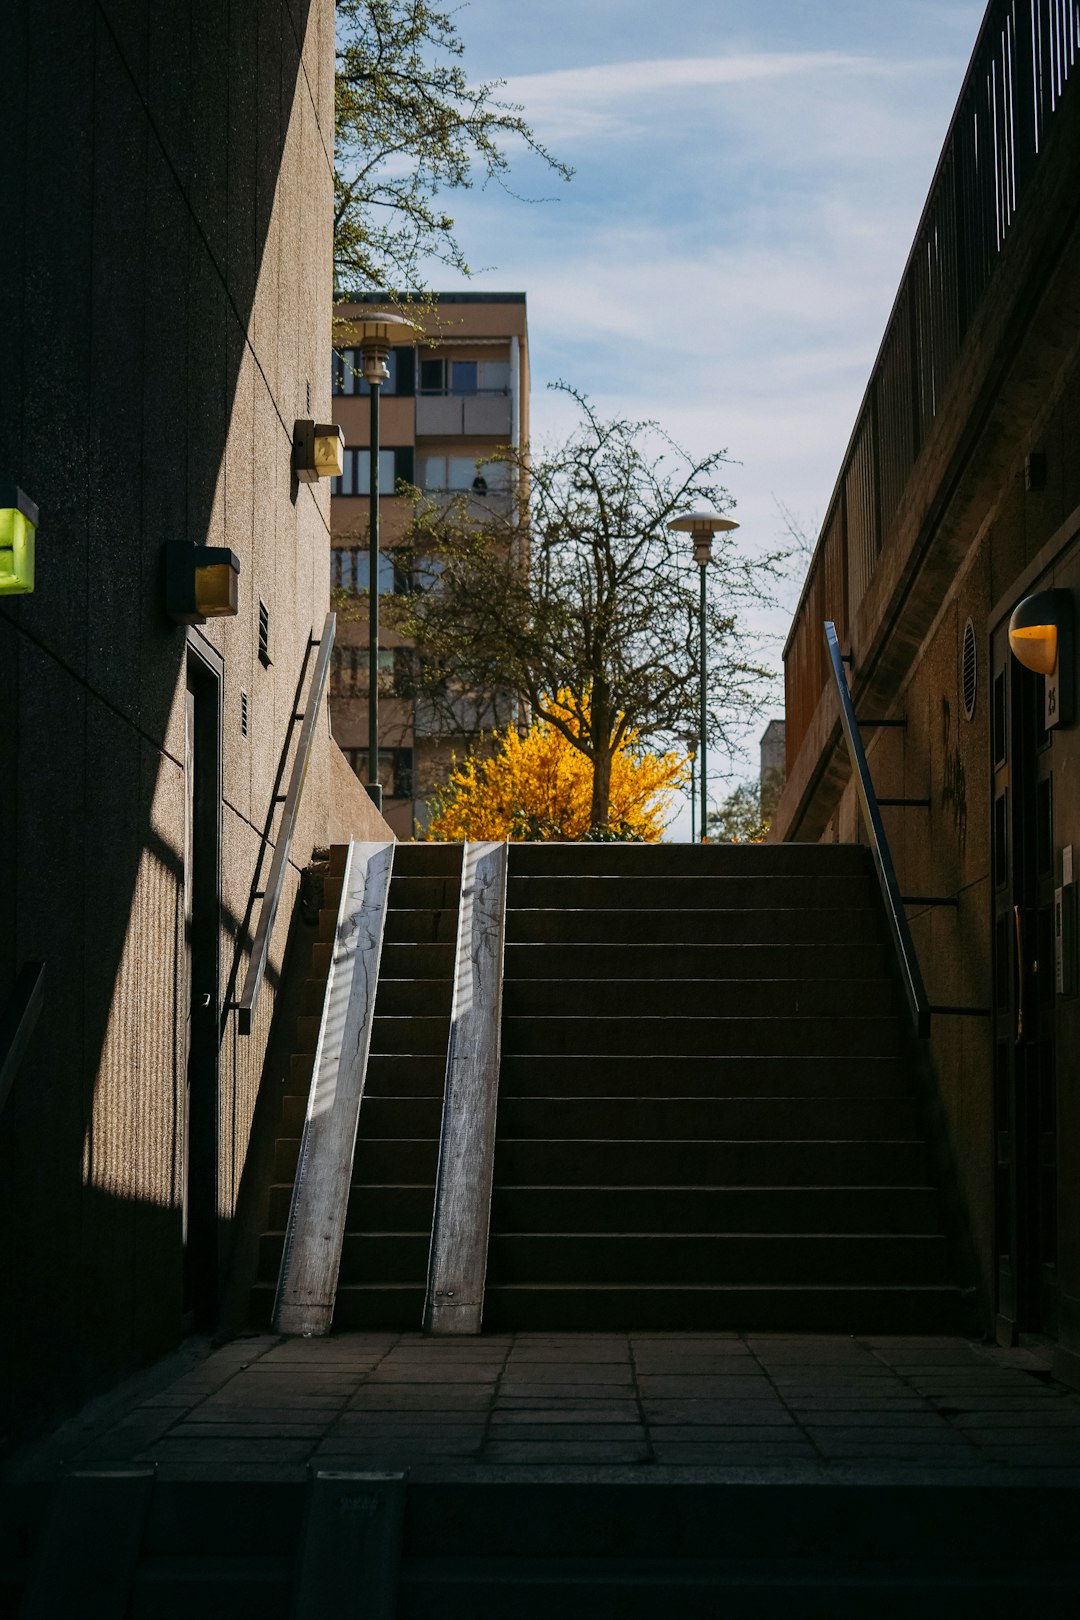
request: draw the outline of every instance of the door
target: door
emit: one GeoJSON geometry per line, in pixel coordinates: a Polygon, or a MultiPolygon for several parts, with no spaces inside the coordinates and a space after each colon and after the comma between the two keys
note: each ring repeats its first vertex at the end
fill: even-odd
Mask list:
{"type": "Polygon", "coordinates": [[[220,752],[220,681],[199,656],[189,655],[185,713],[185,777],[186,799],[183,890],[184,946],[185,1083],[180,1124],[182,1166],[183,1315],[188,1326],[207,1326],[215,1320],[218,1302],[219,1050],[220,991],[219,972],[221,777],[220,752]]]}
{"type": "Polygon", "coordinates": [[[1020,1330],[1056,1335],[1058,1310],[1058,1106],[1056,1078],[1054,909],[1055,869],[1054,778],[1056,732],[1045,727],[1045,680],[1022,667],[1008,650],[1007,621],[996,630],[992,645],[992,857],[994,896],[994,1051],[996,1184],[997,1326],[999,1342],[1015,1343],[1020,1330]]]}

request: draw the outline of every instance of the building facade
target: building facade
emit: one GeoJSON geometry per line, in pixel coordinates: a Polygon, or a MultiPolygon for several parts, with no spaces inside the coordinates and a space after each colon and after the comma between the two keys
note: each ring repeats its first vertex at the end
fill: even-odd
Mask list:
{"type": "Polygon", "coordinates": [[[786,649],[788,783],[773,826],[774,838],[844,841],[864,837],[825,650],[823,622],[836,624],[868,758],[930,1002],[931,1096],[955,1174],[983,1320],[1003,1343],[1031,1331],[1055,1340],[1060,1370],[1075,1382],[1080,1368],[1080,1022],[1074,921],[1080,825],[1080,730],[1076,723],[1076,674],[1063,639],[1058,681],[1030,671],[1010,652],[1008,622],[1022,600],[1051,587],[1064,619],[1080,604],[1080,13],[1042,0],[1020,7],[995,1],[989,6],[916,239],[818,543],[786,649]]]}
{"type": "Polygon", "coordinates": [[[388,836],[321,724],[317,724],[261,994],[245,1034],[237,1010],[273,851],[328,604],[329,489],[292,476],[294,421],[329,414],[334,18],[331,0],[267,0],[230,31],[213,4],[182,0],[166,14],[109,0],[17,0],[5,10],[6,89],[0,100],[0,190],[5,200],[5,250],[0,258],[5,363],[0,370],[0,483],[22,489],[39,508],[33,592],[0,595],[0,1014],[17,1012],[27,973],[41,988],[40,1014],[13,1061],[11,1018],[0,1018],[0,1065],[6,1092],[0,1135],[0,1208],[5,1282],[1,1329],[9,1430],[50,1421],[216,1318],[226,1283],[294,899],[314,849],[347,836],[388,836]],[[168,611],[169,558],[201,546],[228,548],[239,562],[236,615],[180,624],[168,611]]]}
{"type": "MultiPolygon", "coordinates": [[[[408,571],[394,558],[406,535],[411,507],[394,489],[403,480],[434,500],[467,498],[469,509],[481,516],[491,502],[507,498],[506,467],[476,465],[500,446],[528,443],[529,362],[524,293],[438,293],[434,312],[418,318],[427,337],[392,352],[380,410],[380,594],[390,597],[410,589],[408,571]]],[[[334,736],[360,779],[367,781],[369,644],[365,612],[350,612],[344,593],[368,590],[370,399],[357,352],[345,343],[334,351],[333,419],[343,430],[346,444],[344,475],[334,481],[331,505],[332,581],[342,608],[330,703],[334,736]]],[[[414,693],[410,646],[385,612],[380,623],[379,741],[384,814],[398,837],[409,838],[426,824],[425,799],[445,776],[452,754],[469,745],[469,735],[441,725],[414,693]]],[[[335,313],[345,331],[349,317],[379,303],[371,297],[337,305],[335,313]]]]}

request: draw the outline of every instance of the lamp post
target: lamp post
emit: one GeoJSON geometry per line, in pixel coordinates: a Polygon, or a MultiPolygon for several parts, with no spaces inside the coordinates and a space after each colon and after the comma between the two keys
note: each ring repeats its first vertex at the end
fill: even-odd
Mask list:
{"type": "Polygon", "coordinates": [[[414,340],[420,328],[404,317],[390,313],[375,313],[350,320],[350,334],[362,357],[362,374],[370,389],[369,566],[369,681],[368,704],[368,773],[367,792],[378,811],[382,806],[382,789],[379,770],[378,686],[379,666],[379,485],[380,407],[381,385],[390,377],[387,362],[391,347],[414,340]]]}
{"type": "Polygon", "coordinates": [[[691,842],[696,842],[695,819],[696,793],[696,759],[699,739],[696,731],[690,730],[684,734],[682,740],[689,756],[691,767],[691,784],[690,803],[691,825],[691,842]]]}
{"type": "Polygon", "coordinates": [[[699,603],[699,672],[700,694],[699,729],[700,835],[701,842],[707,839],[707,707],[706,568],[711,559],[712,540],[716,533],[732,531],[739,526],[735,521],[723,517],[711,508],[703,505],[669,520],[667,527],[672,531],[689,533],[693,541],[695,562],[699,568],[700,598],[699,603]]]}

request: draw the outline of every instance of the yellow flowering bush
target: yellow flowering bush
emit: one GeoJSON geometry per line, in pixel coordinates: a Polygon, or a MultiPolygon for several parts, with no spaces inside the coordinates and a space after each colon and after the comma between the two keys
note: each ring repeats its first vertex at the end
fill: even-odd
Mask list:
{"type": "MultiPolygon", "coordinates": [[[[673,793],[685,784],[690,772],[686,758],[678,753],[657,754],[640,749],[636,731],[628,732],[612,758],[610,814],[606,827],[591,828],[592,763],[552,722],[538,717],[523,736],[512,726],[493,736],[494,752],[480,756],[473,754],[454,767],[445,786],[436,791],[427,837],[433,840],[494,839],[603,839],[654,842],[660,839],[670,812],[673,793]]],[[[560,692],[555,704],[577,735],[579,724],[575,703],[568,692],[560,692]]]]}

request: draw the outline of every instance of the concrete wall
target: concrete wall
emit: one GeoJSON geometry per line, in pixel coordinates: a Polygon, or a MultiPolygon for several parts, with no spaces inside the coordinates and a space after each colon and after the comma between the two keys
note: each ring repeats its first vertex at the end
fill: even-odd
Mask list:
{"type": "MultiPolygon", "coordinates": [[[[294,418],[329,416],[334,7],[331,0],[182,0],[164,9],[126,0],[15,0],[5,10],[5,86],[0,102],[0,195],[5,200],[0,280],[0,478],[19,483],[41,506],[36,592],[0,603],[0,1002],[27,959],[47,963],[46,1008],[1,1123],[4,1341],[23,1391],[23,1416],[51,1416],[175,1342],[181,1331],[179,1191],[186,999],[183,982],[184,698],[189,635],[219,654],[223,665],[221,999],[224,1010],[242,982],[280,778],[329,595],[329,488],[295,484],[289,464],[294,418]],[[163,613],[162,545],[179,540],[231,546],[241,559],[239,617],[188,631],[163,613]],[[260,599],[270,612],[270,666],[256,656],[260,599]],[[250,736],[240,736],[241,691],[249,695],[250,736]]],[[[226,1251],[299,870],[329,835],[372,834],[370,806],[319,725],[266,985],[250,1038],[222,1011],[217,1210],[226,1251]]]]}

